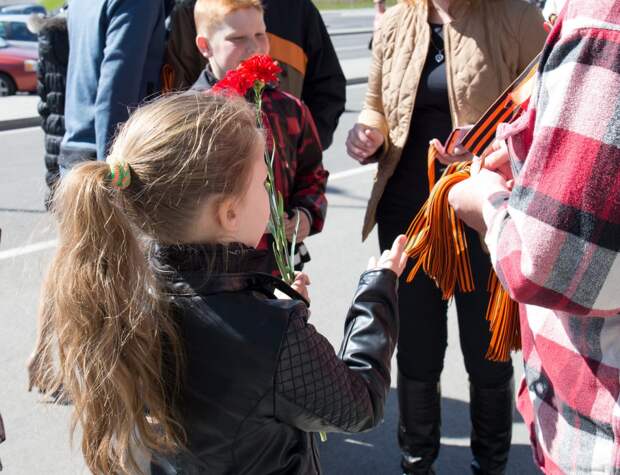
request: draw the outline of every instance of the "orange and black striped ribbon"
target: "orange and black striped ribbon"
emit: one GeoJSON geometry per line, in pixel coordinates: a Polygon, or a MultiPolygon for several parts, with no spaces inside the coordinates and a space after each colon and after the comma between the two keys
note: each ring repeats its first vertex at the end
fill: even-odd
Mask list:
{"type": "Polygon", "coordinates": [[[500,123],[507,122],[514,118],[521,107],[526,105],[532,93],[535,82],[535,77],[540,57],[539,53],[526,68],[517,78],[488,109],[481,118],[463,138],[461,145],[475,156],[480,156],[489,145],[493,142],[497,128],[500,123]]]}

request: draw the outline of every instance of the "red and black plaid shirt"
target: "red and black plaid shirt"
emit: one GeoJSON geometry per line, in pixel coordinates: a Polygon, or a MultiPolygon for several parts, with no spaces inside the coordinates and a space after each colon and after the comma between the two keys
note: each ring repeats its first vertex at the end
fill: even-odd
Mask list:
{"type": "Polygon", "coordinates": [[[322,167],[322,148],[314,122],[308,108],[295,97],[274,88],[266,88],[263,94],[263,110],[269,135],[268,146],[272,151],[274,140],[276,145],[274,167],[276,189],[282,193],[285,210],[290,211],[299,208],[306,211],[311,222],[311,235],[320,232],[323,227],[328,203],[325,195],[328,172],[322,167]]]}
{"type": "Polygon", "coordinates": [[[500,280],[520,306],[525,377],[519,390],[519,409],[529,429],[536,463],[546,474],[620,474],[620,38],[620,3],[616,0],[570,0],[550,35],[540,63],[538,82],[527,112],[514,123],[498,129],[498,138],[507,139],[515,175],[512,193],[490,194],[484,208],[484,216],[488,229],[485,240],[500,280]]]}

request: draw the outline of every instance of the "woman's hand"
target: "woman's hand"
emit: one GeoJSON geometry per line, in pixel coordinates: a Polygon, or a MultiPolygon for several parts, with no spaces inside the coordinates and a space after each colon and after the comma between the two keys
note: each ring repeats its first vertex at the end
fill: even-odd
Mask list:
{"type": "Polygon", "coordinates": [[[368,265],[368,270],[379,269],[389,269],[396,273],[397,276],[400,277],[405,267],[408,256],[404,251],[406,246],[407,238],[405,235],[399,235],[394,241],[391,249],[383,252],[378,261],[374,256],[370,258],[368,265]]]}
{"type": "Polygon", "coordinates": [[[472,154],[463,148],[457,145],[454,149],[454,153],[450,154],[446,151],[442,143],[438,139],[434,139],[429,143],[434,146],[437,151],[437,158],[439,162],[445,165],[448,165],[452,163],[470,160],[472,159],[472,154]]]}
{"type": "Polygon", "coordinates": [[[307,287],[311,284],[309,277],[305,273],[301,272],[295,272],[295,278],[291,286],[291,287],[301,295],[310,303],[310,300],[307,287]]]}
{"type": "Polygon", "coordinates": [[[376,128],[367,126],[357,122],[349,132],[346,142],[347,153],[362,165],[370,163],[370,159],[384,143],[384,135],[376,128]]]}

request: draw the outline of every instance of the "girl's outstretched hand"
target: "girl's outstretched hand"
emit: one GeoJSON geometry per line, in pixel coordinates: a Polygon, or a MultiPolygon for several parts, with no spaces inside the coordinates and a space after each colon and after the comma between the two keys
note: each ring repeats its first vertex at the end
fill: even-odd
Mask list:
{"type": "Polygon", "coordinates": [[[374,256],[369,259],[368,270],[377,269],[389,269],[396,273],[397,276],[400,277],[405,267],[408,256],[404,251],[406,246],[407,238],[405,235],[399,235],[394,241],[391,249],[383,252],[378,261],[374,256]]]}
{"type": "Polygon", "coordinates": [[[311,283],[309,278],[306,273],[300,272],[295,272],[295,278],[291,286],[291,287],[305,298],[309,303],[310,301],[307,288],[311,283]]]}

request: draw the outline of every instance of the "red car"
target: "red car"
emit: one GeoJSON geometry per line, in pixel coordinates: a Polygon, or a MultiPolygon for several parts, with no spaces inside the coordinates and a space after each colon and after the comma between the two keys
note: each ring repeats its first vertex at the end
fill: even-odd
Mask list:
{"type": "Polygon", "coordinates": [[[5,40],[0,37],[0,96],[6,96],[14,94],[18,91],[31,92],[35,92],[37,84],[36,72],[38,53],[37,48],[29,48],[13,46],[9,46],[5,40]]]}

